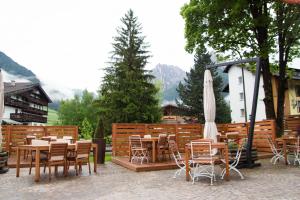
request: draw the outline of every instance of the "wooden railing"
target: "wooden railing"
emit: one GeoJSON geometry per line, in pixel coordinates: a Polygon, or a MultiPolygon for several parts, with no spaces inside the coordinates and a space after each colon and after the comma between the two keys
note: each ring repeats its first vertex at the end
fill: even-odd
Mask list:
{"type": "Polygon", "coordinates": [[[76,126],[36,126],[14,125],[3,125],[2,128],[3,137],[2,146],[6,151],[12,152],[14,149],[16,147],[24,144],[24,141],[27,135],[34,135],[38,138],[42,137],[43,136],[58,136],[56,137],[61,138],[64,136],[72,136],[76,141],[78,138],[78,127],[76,126]]]}
{"type": "MultiPolygon", "coordinates": [[[[136,124],[132,123],[122,124],[117,123],[112,125],[112,156],[127,156],[129,153],[129,135],[139,135],[143,137],[146,133],[156,138],[160,133],[175,134],[179,149],[182,153],[184,150],[184,145],[192,140],[198,139],[203,137],[203,131],[204,125],[198,124],[136,124]]],[[[271,152],[270,148],[267,141],[267,137],[270,136],[275,141],[275,124],[274,120],[266,120],[264,121],[260,121],[255,123],[253,146],[257,148],[258,151],[263,152],[271,152]]],[[[217,124],[218,131],[222,133],[231,132],[239,132],[239,136],[242,138],[247,137],[249,128],[249,123],[237,123],[233,124],[217,124]]]]}
{"type": "Polygon", "coordinates": [[[44,117],[40,115],[34,115],[26,113],[11,113],[10,115],[10,119],[20,122],[34,122],[43,123],[47,123],[47,117],[44,117]]]}

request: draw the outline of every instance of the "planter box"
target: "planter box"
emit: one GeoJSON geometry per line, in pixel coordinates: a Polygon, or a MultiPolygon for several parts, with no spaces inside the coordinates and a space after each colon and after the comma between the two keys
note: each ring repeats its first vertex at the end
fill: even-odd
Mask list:
{"type": "MultiPolygon", "coordinates": [[[[239,165],[238,163],[237,168],[243,168],[247,163],[247,155],[246,151],[248,150],[244,149],[243,148],[242,153],[239,161],[239,165]]],[[[257,149],[255,148],[253,148],[251,154],[252,152],[252,161],[254,162],[258,160],[257,151],[257,149]]],[[[229,149],[229,151],[233,158],[236,154],[237,149],[229,149]]]]}
{"type": "Polygon", "coordinates": [[[8,159],[8,153],[6,152],[0,152],[0,174],[5,173],[8,171],[8,167],[7,163],[8,159]]]}

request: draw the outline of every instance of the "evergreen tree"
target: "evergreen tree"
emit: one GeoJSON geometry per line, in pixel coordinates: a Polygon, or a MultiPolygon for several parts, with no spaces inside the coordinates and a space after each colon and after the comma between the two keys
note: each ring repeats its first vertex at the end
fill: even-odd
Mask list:
{"type": "MultiPolygon", "coordinates": [[[[177,89],[179,96],[179,100],[176,101],[178,106],[183,110],[187,110],[185,115],[197,117],[200,123],[205,123],[203,104],[203,89],[205,66],[212,64],[211,61],[210,56],[207,52],[198,50],[195,56],[194,61],[195,62],[194,66],[187,75],[188,76],[184,79],[184,83],[180,82],[177,89]]],[[[214,92],[216,103],[216,117],[215,121],[218,123],[226,123],[231,122],[230,112],[230,108],[224,100],[221,89],[222,89],[222,80],[214,67],[211,72],[213,78],[213,82],[214,92]]]]}
{"type": "Polygon", "coordinates": [[[141,35],[141,26],[134,15],[132,10],[129,10],[121,20],[123,26],[117,29],[118,36],[114,37],[113,48],[110,66],[106,68],[106,72],[100,91],[100,100],[101,114],[104,118],[106,130],[110,129],[112,123],[127,123],[134,122],[149,123],[158,122],[161,117],[161,112],[158,100],[156,97],[158,91],[154,84],[151,82],[154,77],[150,75],[148,71],[144,69],[148,58],[150,57],[149,52],[146,48],[150,47],[144,42],[145,37],[141,35]]]}

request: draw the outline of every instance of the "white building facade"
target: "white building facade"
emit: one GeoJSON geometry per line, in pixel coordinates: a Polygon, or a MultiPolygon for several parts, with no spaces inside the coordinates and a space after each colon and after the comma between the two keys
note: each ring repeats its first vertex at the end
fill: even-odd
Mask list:
{"type": "MultiPolygon", "coordinates": [[[[255,76],[256,75],[244,68],[244,78],[245,90],[244,92],[243,85],[242,67],[236,66],[229,66],[225,68],[224,73],[228,73],[229,95],[229,104],[230,104],[232,123],[245,122],[246,119],[245,116],[247,113],[247,120],[249,123],[252,108],[253,96],[254,88],[255,76]]],[[[259,90],[258,100],[257,104],[256,119],[258,121],[266,119],[265,106],[263,100],[265,96],[263,86],[263,78],[261,75],[259,90]]]]}

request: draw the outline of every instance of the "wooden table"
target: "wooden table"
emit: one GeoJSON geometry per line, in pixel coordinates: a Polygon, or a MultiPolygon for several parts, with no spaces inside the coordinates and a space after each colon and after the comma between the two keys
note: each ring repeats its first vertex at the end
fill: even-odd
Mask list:
{"type": "MultiPolygon", "coordinates": [[[[156,144],[157,142],[158,144],[158,137],[153,137],[149,138],[141,138],[141,141],[145,143],[147,142],[151,142],[152,146],[152,161],[154,164],[157,160],[156,144]]],[[[131,161],[132,154],[131,149],[130,143],[129,145],[129,161],[131,161]]]]}
{"type": "MultiPolygon", "coordinates": [[[[214,148],[216,148],[220,150],[224,153],[225,163],[226,171],[225,178],[228,182],[229,180],[230,173],[229,170],[229,163],[228,148],[228,144],[223,142],[219,142],[215,143],[212,143],[211,147],[214,148]]],[[[185,153],[186,171],[186,181],[189,181],[190,179],[190,174],[189,176],[190,169],[189,160],[191,156],[190,154],[191,148],[190,143],[189,143],[185,145],[185,153]]]]}
{"type": "Polygon", "coordinates": [[[287,164],[288,166],[287,153],[287,144],[290,143],[295,143],[297,142],[297,138],[293,136],[284,136],[280,138],[277,138],[276,140],[277,144],[281,142],[282,142],[283,146],[283,154],[286,166],[287,164]]]}
{"type": "MultiPolygon", "coordinates": [[[[35,180],[37,183],[40,179],[40,152],[43,151],[49,151],[49,149],[50,145],[21,145],[17,147],[17,158],[16,173],[16,177],[19,177],[20,173],[20,161],[21,151],[31,150],[36,152],[35,155],[35,180]]],[[[94,171],[96,174],[97,170],[97,166],[98,148],[97,144],[92,144],[93,157],[94,165],[94,171]]],[[[75,149],[75,144],[69,144],[68,147],[69,150],[75,149]]]]}

